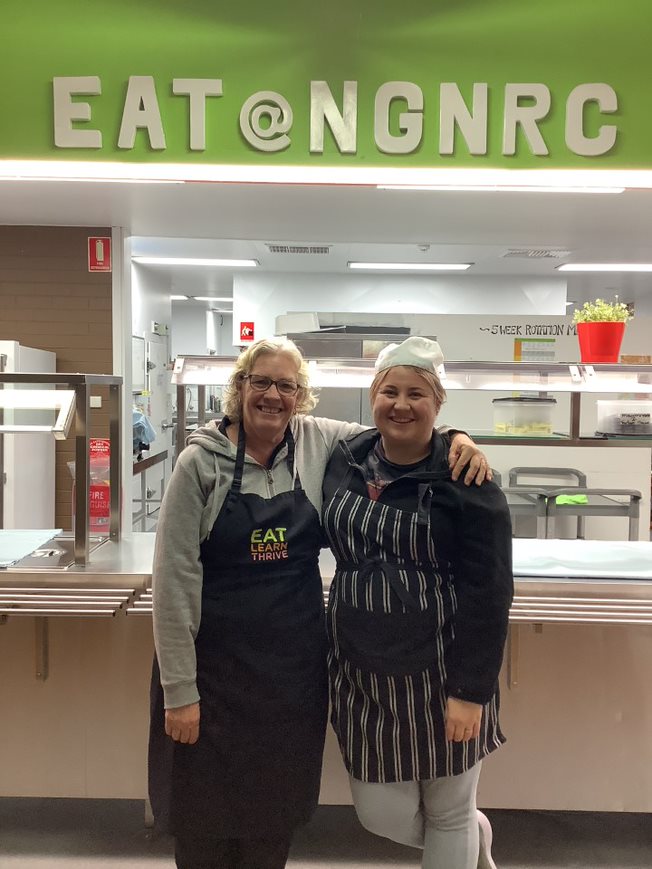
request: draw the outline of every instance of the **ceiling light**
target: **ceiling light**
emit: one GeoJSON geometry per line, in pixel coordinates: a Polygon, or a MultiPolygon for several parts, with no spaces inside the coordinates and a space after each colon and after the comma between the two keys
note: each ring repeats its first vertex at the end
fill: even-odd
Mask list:
{"type": "Polygon", "coordinates": [[[170,295],[170,300],[173,301],[184,301],[189,299],[189,296],[185,295],[170,295]]]}
{"type": "Polygon", "coordinates": [[[366,269],[386,271],[395,270],[438,271],[460,271],[469,269],[473,263],[426,263],[406,262],[402,263],[398,262],[348,262],[348,268],[353,269],[366,269]]]}
{"type": "Polygon", "coordinates": [[[204,301],[206,300],[216,302],[233,302],[233,296],[227,297],[217,297],[213,296],[209,297],[198,297],[194,296],[193,298],[196,300],[204,301]]]}
{"type": "Polygon", "coordinates": [[[194,296],[192,297],[195,301],[210,302],[233,302],[232,296],[228,298],[216,297],[194,296]]]}
{"type": "Polygon", "coordinates": [[[174,257],[152,256],[132,256],[132,261],[139,264],[148,265],[187,266],[202,266],[221,267],[244,268],[253,268],[259,265],[258,261],[254,259],[207,258],[174,257]]]}
{"type": "Polygon", "coordinates": [[[295,184],[332,184],[375,187],[394,185],[465,187],[469,185],[484,187],[509,187],[532,186],[538,190],[550,187],[652,189],[652,171],[645,169],[591,169],[584,166],[579,169],[502,169],[409,167],[405,166],[292,166],[239,164],[135,163],[101,161],[93,162],[66,160],[0,160],[0,180],[35,179],[41,180],[70,179],[103,181],[112,180],[123,183],[129,181],[160,183],[166,181],[197,182],[295,184]]]}
{"type": "Polygon", "coordinates": [[[625,187],[552,186],[532,185],[477,185],[473,184],[465,185],[378,185],[378,189],[390,190],[434,191],[475,192],[515,192],[538,193],[574,193],[617,194],[625,192],[625,187]]]}
{"type": "Polygon", "coordinates": [[[558,271],[577,272],[652,272],[652,263],[573,263],[562,265],[557,267],[558,271]]]}

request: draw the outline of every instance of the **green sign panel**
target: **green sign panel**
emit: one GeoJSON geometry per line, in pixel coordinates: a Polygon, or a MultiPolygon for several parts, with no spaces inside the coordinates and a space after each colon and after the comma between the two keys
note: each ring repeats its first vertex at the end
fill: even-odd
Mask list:
{"type": "Polygon", "coordinates": [[[69,0],[3,0],[0,42],[0,160],[54,160],[307,166],[552,169],[644,169],[652,167],[651,57],[652,15],[649,0],[546,0],[416,0],[404,4],[382,0],[332,0],[328,3],[206,0],[92,3],[69,0]]]}

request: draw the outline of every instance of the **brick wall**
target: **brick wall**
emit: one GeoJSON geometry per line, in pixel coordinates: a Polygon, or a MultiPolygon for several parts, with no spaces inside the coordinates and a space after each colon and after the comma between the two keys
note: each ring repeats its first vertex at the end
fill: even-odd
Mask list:
{"type": "MultiPolygon", "coordinates": [[[[112,275],[108,273],[89,273],[87,261],[87,237],[111,235],[109,228],[0,226],[0,339],[17,341],[24,345],[56,352],[58,372],[112,373],[112,275]]],[[[74,459],[74,442],[71,438],[56,445],[56,526],[71,530],[71,478],[66,463],[74,459]]],[[[103,409],[91,411],[91,436],[108,436],[108,417],[103,409]]]]}

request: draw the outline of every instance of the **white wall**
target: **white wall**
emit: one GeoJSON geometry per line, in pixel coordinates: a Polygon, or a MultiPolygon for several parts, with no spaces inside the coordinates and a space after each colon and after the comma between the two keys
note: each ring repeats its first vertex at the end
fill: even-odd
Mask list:
{"type": "MultiPolygon", "coordinates": [[[[576,301],[580,306],[584,301],[600,298],[612,300],[615,296],[621,301],[627,303],[634,303],[636,316],[652,317],[652,275],[648,273],[567,273],[568,285],[568,299],[576,301]]],[[[649,261],[649,256],[643,252],[639,257],[631,256],[631,260],[649,261]]]]}
{"type": "Polygon", "coordinates": [[[132,291],[132,334],[145,337],[147,333],[151,333],[153,321],[169,326],[171,322],[170,279],[163,270],[147,268],[137,265],[132,265],[131,277],[132,291]]]}
{"type": "Polygon", "coordinates": [[[289,274],[285,273],[261,275],[247,273],[234,275],[233,294],[233,341],[238,344],[240,322],[254,321],[255,338],[273,335],[275,330],[275,316],[292,311],[356,311],[372,316],[376,314],[393,314],[399,316],[405,312],[421,315],[436,314],[500,314],[563,315],[566,310],[566,281],[562,278],[493,277],[427,276],[289,274]]]}
{"type": "Polygon", "coordinates": [[[171,354],[173,358],[179,355],[197,355],[206,354],[206,336],[205,307],[195,303],[182,301],[180,302],[172,302],[171,313],[171,354]]]}
{"type": "MultiPolygon", "coordinates": [[[[207,316],[209,312],[206,306],[193,302],[172,302],[171,347],[172,356],[183,355],[200,355],[207,354],[210,350],[207,332],[207,316]]],[[[231,340],[232,334],[232,314],[215,313],[212,318],[215,325],[215,344],[214,348],[216,355],[237,356],[240,351],[240,347],[234,347],[231,340]]]]}

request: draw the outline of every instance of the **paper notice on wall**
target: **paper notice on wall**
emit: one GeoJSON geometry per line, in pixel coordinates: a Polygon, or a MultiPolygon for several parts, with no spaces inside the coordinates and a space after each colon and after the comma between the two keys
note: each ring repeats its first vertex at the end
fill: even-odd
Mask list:
{"type": "Polygon", "coordinates": [[[521,339],[518,338],[514,340],[514,361],[523,362],[549,362],[551,363],[556,361],[556,342],[554,338],[543,338],[521,339]]]}

